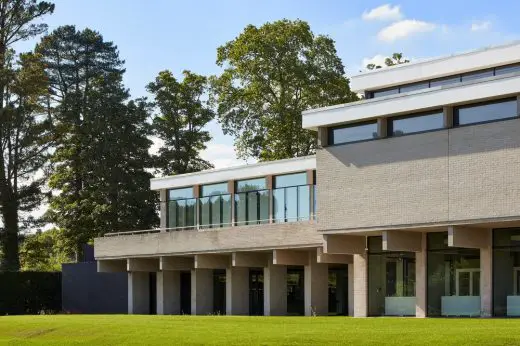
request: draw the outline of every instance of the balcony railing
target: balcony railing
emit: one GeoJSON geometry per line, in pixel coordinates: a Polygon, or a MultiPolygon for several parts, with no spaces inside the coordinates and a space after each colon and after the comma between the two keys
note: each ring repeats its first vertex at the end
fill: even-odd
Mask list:
{"type": "Polygon", "coordinates": [[[227,227],[277,223],[298,222],[316,220],[316,185],[300,185],[280,188],[251,191],[194,198],[180,199],[161,202],[166,208],[166,228],[120,232],[106,233],[106,237],[114,236],[148,234],[163,232],[198,230],[202,231],[227,227]]]}

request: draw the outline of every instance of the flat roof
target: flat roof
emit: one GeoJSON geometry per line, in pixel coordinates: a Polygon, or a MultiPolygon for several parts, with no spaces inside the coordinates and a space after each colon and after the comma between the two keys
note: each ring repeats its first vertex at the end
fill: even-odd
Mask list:
{"type": "Polygon", "coordinates": [[[152,190],[158,190],[206,184],[261,177],[269,175],[276,175],[292,173],[304,171],[316,168],[316,160],[315,155],[302,157],[244,165],[218,169],[212,169],[191,173],[150,179],[150,185],[152,190]]]}
{"type": "Polygon", "coordinates": [[[350,77],[350,86],[353,92],[363,92],[369,90],[382,89],[398,85],[412,83],[430,79],[445,77],[451,75],[479,70],[497,66],[511,64],[520,62],[520,41],[515,41],[506,44],[491,46],[475,50],[458,53],[447,56],[440,57],[402,64],[364,72],[350,77]]]}

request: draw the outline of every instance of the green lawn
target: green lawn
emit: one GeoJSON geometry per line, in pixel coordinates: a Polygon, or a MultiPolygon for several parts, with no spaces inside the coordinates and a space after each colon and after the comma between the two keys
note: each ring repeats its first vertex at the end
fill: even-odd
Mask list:
{"type": "Polygon", "coordinates": [[[138,316],[116,315],[49,315],[47,316],[12,316],[0,317],[0,344],[66,344],[79,343],[92,345],[139,344],[177,345],[182,344],[216,344],[220,345],[277,344],[293,345],[302,344],[312,345],[335,344],[371,344],[380,343],[400,345],[418,344],[443,345],[447,344],[456,345],[520,345],[520,320],[508,319],[432,319],[378,318],[357,319],[345,317],[239,317],[213,316],[138,316]]]}

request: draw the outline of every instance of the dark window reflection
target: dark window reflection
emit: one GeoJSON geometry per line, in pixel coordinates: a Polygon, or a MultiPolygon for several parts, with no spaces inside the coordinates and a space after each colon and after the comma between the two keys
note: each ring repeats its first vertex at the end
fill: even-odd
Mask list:
{"type": "Polygon", "coordinates": [[[444,118],[442,110],[440,110],[434,113],[431,113],[394,118],[389,120],[389,136],[399,136],[414,133],[439,129],[443,128],[444,118]]]}
{"type": "Polygon", "coordinates": [[[459,107],[454,109],[454,117],[455,125],[461,125],[484,122],[514,117],[518,115],[517,110],[517,101],[515,97],[514,99],[510,99],[486,103],[481,103],[474,105],[459,107]]]}
{"type": "Polygon", "coordinates": [[[364,140],[368,140],[377,138],[377,121],[368,122],[337,128],[333,128],[331,132],[331,136],[330,140],[331,144],[339,144],[344,143],[355,142],[364,140]]]}

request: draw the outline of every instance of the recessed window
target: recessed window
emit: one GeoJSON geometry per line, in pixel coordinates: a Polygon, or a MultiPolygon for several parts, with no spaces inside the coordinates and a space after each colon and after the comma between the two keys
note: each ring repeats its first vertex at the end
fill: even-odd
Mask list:
{"type": "Polygon", "coordinates": [[[429,88],[429,82],[420,82],[422,83],[417,83],[405,85],[400,87],[400,93],[405,93],[420,90],[429,88]]]}
{"type": "Polygon", "coordinates": [[[209,196],[227,194],[228,192],[228,183],[215,183],[217,184],[212,184],[202,185],[201,188],[201,196],[209,196]]]}
{"type": "Polygon", "coordinates": [[[464,82],[485,78],[490,77],[494,75],[493,69],[490,69],[486,70],[468,73],[462,75],[462,82],[464,82]]]}
{"type": "Polygon", "coordinates": [[[186,187],[188,188],[183,188],[173,189],[169,190],[169,200],[187,199],[192,198],[194,197],[193,192],[193,187],[186,187]]]}
{"type": "Polygon", "coordinates": [[[394,88],[381,90],[373,91],[372,94],[372,98],[382,97],[397,94],[399,93],[399,88],[397,87],[394,88]]]}
{"type": "Polygon", "coordinates": [[[513,65],[503,66],[495,68],[495,75],[501,75],[505,74],[512,73],[520,72],[520,66],[518,63],[517,65],[513,65]]]}
{"type": "Polygon", "coordinates": [[[512,118],[518,116],[517,106],[517,102],[516,98],[509,99],[485,103],[482,103],[454,108],[454,125],[463,125],[486,122],[503,119],[512,118]]]}
{"type": "Polygon", "coordinates": [[[236,182],[236,192],[239,192],[254,191],[267,189],[266,180],[265,178],[257,178],[255,179],[241,180],[236,182]]]}
{"type": "Polygon", "coordinates": [[[430,131],[440,129],[442,129],[444,124],[444,118],[442,110],[425,113],[415,115],[392,118],[389,119],[388,124],[388,130],[389,136],[400,136],[408,134],[430,131]]]}
{"type": "Polygon", "coordinates": [[[338,144],[355,142],[374,139],[378,138],[377,121],[370,121],[372,122],[367,122],[349,125],[347,126],[332,128],[329,131],[329,144],[338,144]]]}
{"type": "Polygon", "coordinates": [[[462,80],[461,79],[459,75],[455,76],[452,76],[438,79],[430,81],[430,87],[432,88],[440,86],[450,85],[453,84],[458,83],[462,80]]]}

